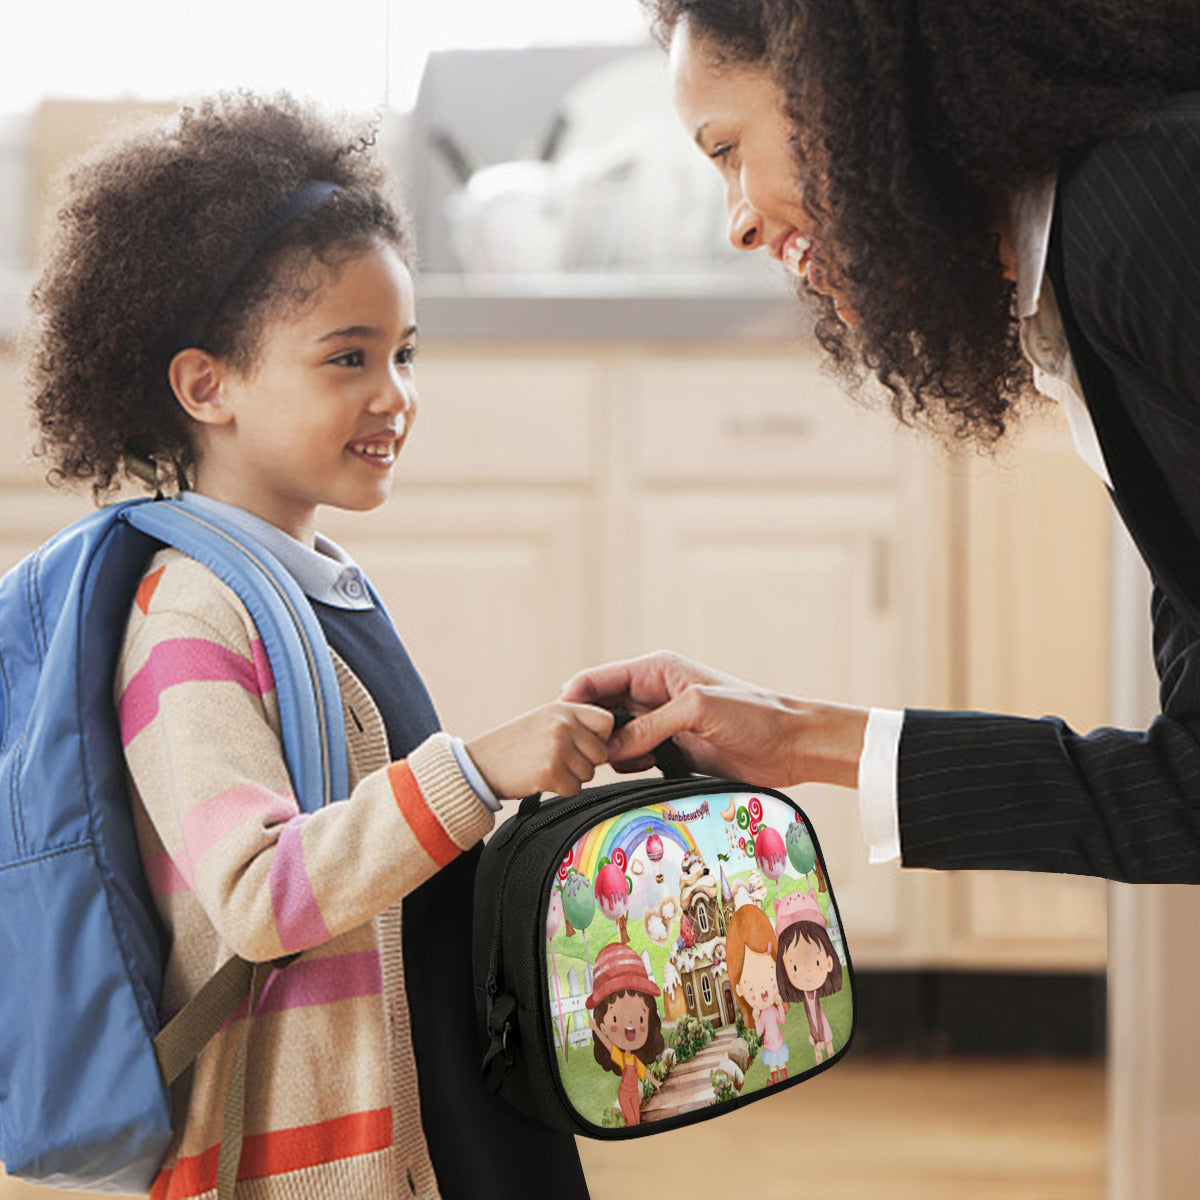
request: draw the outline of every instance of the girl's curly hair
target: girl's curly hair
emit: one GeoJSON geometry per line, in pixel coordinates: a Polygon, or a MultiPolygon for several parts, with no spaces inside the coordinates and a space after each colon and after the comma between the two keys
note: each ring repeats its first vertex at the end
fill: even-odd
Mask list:
{"type": "Polygon", "coordinates": [[[306,272],[314,257],[331,266],[372,244],[389,244],[410,264],[414,255],[408,221],[390,194],[385,169],[374,159],[375,126],[355,131],[284,94],[268,98],[242,93],[216,96],[183,108],[169,124],[139,129],[78,165],[67,178],[67,199],[57,215],[57,236],[33,291],[28,372],[40,435],[37,452],[52,463],[47,478],[55,485],[90,480],[97,500],[112,492],[139,459],[153,459],[165,480],[184,487],[194,466],[190,419],[171,392],[168,365],[207,302],[214,278],[251,253],[265,218],[307,181],[328,181],[341,189],[289,224],[249,259],[208,321],[201,346],[245,371],[252,366],[265,323],[289,305],[304,301],[306,272]]]}
{"type": "Polygon", "coordinates": [[[798,185],[816,229],[814,256],[859,321],[851,328],[838,319],[832,301],[800,285],[818,303],[817,338],[852,391],[872,374],[887,388],[895,417],[908,424],[920,419],[946,435],[991,446],[1001,438],[1018,400],[1030,391],[1031,373],[1020,349],[1014,285],[1004,276],[997,230],[1011,192],[1067,167],[1097,141],[1135,130],[1167,95],[1200,86],[1200,6],[1183,0],[874,0],[641,0],[663,45],[683,20],[719,62],[767,66],[780,84],[795,132],[798,185]]]}

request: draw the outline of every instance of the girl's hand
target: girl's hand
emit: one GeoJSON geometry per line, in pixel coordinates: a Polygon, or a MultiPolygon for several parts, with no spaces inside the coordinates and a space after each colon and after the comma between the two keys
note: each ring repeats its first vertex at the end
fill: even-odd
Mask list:
{"type": "Polygon", "coordinates": [[[783,787],[809,781],[856,786],[868,710],[803,700],[767,690],[669,652],[657,652],[632,659],[610,663],[577,673],[562,689],[562,699],[630,711],[635,717],[608,743],[608,758],[619,771],[640,771],[654,765],[649,751],[669,737],[673,738],[693,768],[704,773],[736,777],[765,786],[783,787]]]}
{"type": "Polygon", "coordinates": [[[575,796],[594,776],[596,766],[607,760],[607,740],[613,729],[613,714],[605,709],[586,704],[558,701],[533,710],[466,743],[466,750],[494,794],[500,798],[514,798],[545,790],[563,796],[575,796]]]}

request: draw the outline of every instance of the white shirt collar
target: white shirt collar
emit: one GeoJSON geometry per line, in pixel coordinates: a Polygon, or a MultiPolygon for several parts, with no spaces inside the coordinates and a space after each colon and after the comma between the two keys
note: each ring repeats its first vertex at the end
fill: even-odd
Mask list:
{"type": "Polygon", "coordinates": [[[1056,178],[1052,176],[1023,190],[1012,197],[1010,212],[1013,247],[1016,268],[1017,316],[1023,319],[1036,315],[1043,290],[1056,191],[1056,178]]]}
{"type": "Polygon", "coordinates": [[[180,495],[184,502],[223,518],[236,528],[257,542],[275,556],[309,598],[341,609],[369,609],[374,607],[364,574],[342,548],[319,533],[315,534],[314,547],[310,548],[267,521],[237,506],[186,490],[180,495]]]}
{"type": "Polygon", "coordinates": [[[1078,456],[1111,488],[1111,481],[1071,355],[1054,291],[1046,270],[1054,210],[1057,180],[1051,176],[1016,193],[1010,200],[1010,223],[1016,279],[1016,302],[1022,348],[1033,367],[1035,388],[1062,405],[1078,456]]]}

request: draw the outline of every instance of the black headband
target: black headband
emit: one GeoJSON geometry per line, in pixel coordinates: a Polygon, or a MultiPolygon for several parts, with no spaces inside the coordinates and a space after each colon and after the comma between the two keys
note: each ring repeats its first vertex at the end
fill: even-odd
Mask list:
{"type": "Polygon", "coordinates": [[[229,292],[261,250],[287,226],[305,213],[318,206],[342,190],[340,185],[325,181],[307,181],[299,186],[288,198],[266,214],[242,252],[227,269],[216,277],[203,302],[176,340],[176,349],[200,345],[217,311],[229,292]]]}

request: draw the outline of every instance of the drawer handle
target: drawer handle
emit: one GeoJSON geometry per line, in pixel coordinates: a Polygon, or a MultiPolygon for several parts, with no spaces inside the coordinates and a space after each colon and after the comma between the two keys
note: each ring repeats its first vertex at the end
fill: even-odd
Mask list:
{"type": "Polygon", "coordinates": [[[798,414],[771,412],[754,413],[733,413],[725,419],[726,432],[733,437],[744,438],[806,438],[812,433],[811,419],[798,414]]]}

